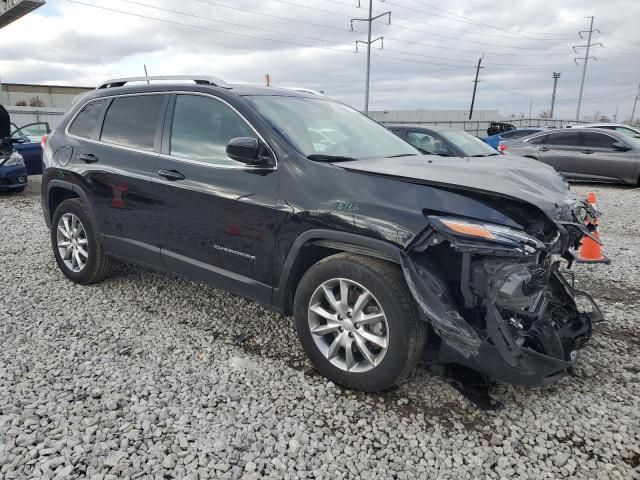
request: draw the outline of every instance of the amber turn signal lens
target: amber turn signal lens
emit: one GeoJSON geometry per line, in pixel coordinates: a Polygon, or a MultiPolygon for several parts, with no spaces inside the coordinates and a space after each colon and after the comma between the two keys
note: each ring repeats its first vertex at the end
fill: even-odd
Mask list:
{"type": "Polygon", "coordinates": [[[480,226],[462,222],[447,221],[443,220],[443,223],[452,230],[459,233],[487,239],[492,240],[496,239],[496,236],[488,230],[480,226]]]}

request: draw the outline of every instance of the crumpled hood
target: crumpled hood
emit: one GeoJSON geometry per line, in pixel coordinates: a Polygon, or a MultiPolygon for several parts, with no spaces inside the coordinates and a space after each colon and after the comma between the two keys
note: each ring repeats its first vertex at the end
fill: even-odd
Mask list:
{"type": "Polygon", "coordinates": [[[394,158],[369,159],[338,163],[338,166],[353,171],[396,177],[419,183],[473,191],[520,200],[537,206],[552,220],[557,221],[576,200],[564,179],[550,166],[538,161],[522,157],[503,155],[498,156],[465,158],[425,155],[394,158]]]}

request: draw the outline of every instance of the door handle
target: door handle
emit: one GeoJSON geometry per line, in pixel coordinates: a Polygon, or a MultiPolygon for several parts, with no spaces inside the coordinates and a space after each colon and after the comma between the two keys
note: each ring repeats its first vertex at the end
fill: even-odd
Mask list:
{"type": "Polygon", "coordinates": [[[587,154],[591,154],[595,151],[591,150],[582,150],[581,153],[587,154]]]}
{"type": "Polygon", "coordinates": [[[94,163],[98,162],[98,157],[92,154],[83,154],[79,156],[79,159],[85,162],[86,163],[94,163]]]}
{"type": "Polygon", "coordinates": [[[549,148],[547,147],[540,147],[539,146],[538,151],[546,152],[549,151],[549,148]]]}
{"type": "Polygon", "coordinates": [[[185,176],[179,172],[175,170],[168,170],[162,169],[157,172],[159,176],[163,177],[170,181],[183,180],[185,179],[185,176]]]}

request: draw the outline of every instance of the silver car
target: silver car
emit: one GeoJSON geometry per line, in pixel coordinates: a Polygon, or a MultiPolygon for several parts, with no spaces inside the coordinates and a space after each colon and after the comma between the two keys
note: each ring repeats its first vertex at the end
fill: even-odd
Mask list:
{"type": "Polygon", "coordinates": [[[573,180],[620,183],[638,185],[640,175],[640,139],[632,137],[616,131],[589,128],[544,131],[517,140],[501,142],[504,153],[532,158],[549,164],[569,179],[573,180]]]}

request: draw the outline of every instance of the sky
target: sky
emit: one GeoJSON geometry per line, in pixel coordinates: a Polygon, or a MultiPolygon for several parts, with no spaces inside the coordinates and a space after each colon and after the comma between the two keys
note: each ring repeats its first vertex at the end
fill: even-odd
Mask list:
{"type": "MultiPolygon", "coordinates": [[[[355,21],[351,32],[351,18],[367,18],[368,0],[354,0],[48,0],[46,5],[0,30],[0,76],[3,82],[12,82],[94,86],[105,79],[143,75],[145,64],[150,75],[201,74],[214,75],[230,82],[263,84],[268,72],[274,85],[314,88],[357,108],[364,108],[366,45],[355,42],[367,40],[367,22],[355,21]]],[[[581,117],[602,115],[622,121],[630,116],[640,81],[640,0],[447,0],[373,0],[373,16],[391,11],[391,25],[386,15],[373,22],[371,38],[384,37],[372,46],[370,110],[469,109],[477,61],[483,55],[475,108],[498,110],[502,115],[535,116],[550,108],[554,71],[559,73],[555,118],[575,119],[583,61],[573,59],[585,56],[585,48],[571,49],[587,43],[585,32],[582,40],[577,32],[589,29],[590,15],[595,17],[592,43],[602,43],[591,48],[584,91],[581,117]]]]}

